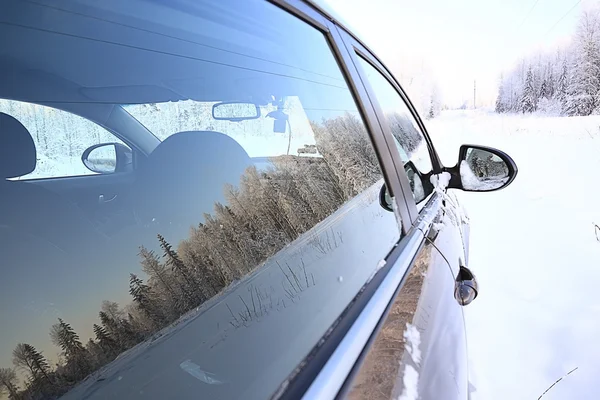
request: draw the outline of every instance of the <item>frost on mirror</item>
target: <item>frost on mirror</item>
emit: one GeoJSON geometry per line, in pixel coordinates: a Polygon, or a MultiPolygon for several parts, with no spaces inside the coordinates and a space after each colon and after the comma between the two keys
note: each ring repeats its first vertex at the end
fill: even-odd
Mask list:
{"type": "Polygon", "coordinates": [[[500,188],[506,184],[510,178],[509,169],[505,161],[496,155],[483,149],[468,148],[465,159],[461,161],[460,168],[460,172],[463,189],[477,191],[488,191],[500,188]]]}

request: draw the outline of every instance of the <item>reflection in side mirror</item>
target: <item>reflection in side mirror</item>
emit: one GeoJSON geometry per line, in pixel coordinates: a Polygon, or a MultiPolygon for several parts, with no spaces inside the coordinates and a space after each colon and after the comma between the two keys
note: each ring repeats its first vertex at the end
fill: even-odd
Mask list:
{"type": "Polygon", "coordinates": [[[453,182],[452,187],[460,188],[466,191],[491,191],[500,189],[509,185],[514,179],[518,171],[517,166],[510,156],[503,152],[489,147],[470,145],[463,145],[460,150],[459,161],[458,165],[450,171],[453,176],[453,182]]]}
{"type": "Polygon", "coordinates": [[[212,110],[212,117],[217,120],[226,120],[236,122],[247,120],[256,119],[260,117],[260,110],[259,106],[253,103],[239,102],[221,102],[213,105],[212,110]]]}
{"type": "Polygon", "coordinates": [[[380,204],[384,209],[388,211],[393,212],[393,200],[389,193],[389,192],[385,183],[381,186],[379,197],[380,204]]]}
{"type": "Polygon", "coordinates": [[[83,163],[90,171],[101,174],[108,174],[118,172],[123,172],[131,169],[132,165],[132,152],[128,147],[118,143],[103,143],[101,144],[94,145],[85,150],[81,158],[83,163]]]}

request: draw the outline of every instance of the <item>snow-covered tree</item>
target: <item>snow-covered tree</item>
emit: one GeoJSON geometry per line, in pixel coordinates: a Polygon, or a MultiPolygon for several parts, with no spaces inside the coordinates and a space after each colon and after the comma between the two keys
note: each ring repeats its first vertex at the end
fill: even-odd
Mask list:
{"type": "Polygon", "coordinates": [[[159,304],[156,303],[155,298],[150,287],[142,282],[144,281],[131,272],[130,279],[129,292],[131,295],[138,308],[144,312],[147,317],[156,327],[160,327],[166,325],[166,319],[161,311],[159,304]]]}
{"type": "Polygon", "coordinates": [[[535,95],[533,79],[533,75],[531,67],[529,67],[526,78],[521,97],[521,109],[523,113],[530,113],[536,110],[537,99],[535,95]]]}
{"type": "Polygon", "coordinates": [[[50,376],[51,372],[48,362],[41,352],[31,345],[26,343],[18,343],[13,352],[13,362],[14,366],[20,369],[28,375],[30,385],[36,388],[36,391],[44,393],[53,388],[54,384],[53,380],[50,376]]]}
{"type": "Polygon", "coordinates": [[[567,115],[588,115],[592,113],[600,113],[600,20],[598,8],[591,8],[582,13],[574,40],[569,46],[559,49],[553,54],[539,53],[521,60],[517,67],[505,74],[500,83],[496,111],[525,112],[538,111],[555,115],[559,113],[567,115]]]}
{"type": "Polygon", "coordinates": [[[600,53],[599,49],[600,33],[600,20],[596,11],[585,11],[580,20],[575,38],[575,45],[574,49],[575,55],[568,90],[568,95],[566,113],[569,115],[589,115],[599,106],[600,82],[600,53]]]}
{"type": "Polygon", "coordinates": [[[565,112],[567,108],[568,90],[569,83],[568,76],[568,69],[567,62],[566,58],[563,60],[558,79],[556,90],[554,94],[554,98],[560,102],[563,112],[565,112]]]}
{"type": "Polygon", "coordinates": [[[7,394],[8,398],[12,400],[18,400],[22,398],[19,393],[17,375],[14,369],[10,368],[0,368],[0,396],[7,394]]]}
{"type": "Polygon", "coordinates": [[[504,85],[502,77],[501,79],[499,88],[499,92],[496,101],[495,107],[495,111],[498,113],[503,113],[507,111],[507,105],[505,104],[505,100],[504,85]]]}

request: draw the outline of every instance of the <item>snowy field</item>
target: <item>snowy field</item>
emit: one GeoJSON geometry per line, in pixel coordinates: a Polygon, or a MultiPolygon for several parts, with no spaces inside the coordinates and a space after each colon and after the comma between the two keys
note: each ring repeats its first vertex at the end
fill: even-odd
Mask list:
{"type": "Polygon", "coordinates": [[[536,399],[556,380],[574,368],[579,368],[543,396],[543,400],[560,399],[595,399],[600,397],[600,346],[598,342],[600,335],[600,245],[595,236],[594,222],[600,226],[600,116],[563,118],[538,116],[501,115],[479,111],[448,111],[427,124],[437,150],[446,165],[454,164],[461,143],[485,144],[504,150],[514,158],[519,168],[519,174],[515,182],[505,190],[491,193],[458,193],[471,218],[470,266],[478,277],[480,292],[478,299],[465,309],[467,329],[471,379],[476,389],[473,399],[536,399]]]}

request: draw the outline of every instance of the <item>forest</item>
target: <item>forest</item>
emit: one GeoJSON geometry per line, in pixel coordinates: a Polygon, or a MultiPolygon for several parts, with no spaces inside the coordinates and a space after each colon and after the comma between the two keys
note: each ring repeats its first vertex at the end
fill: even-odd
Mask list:
{"type": "Polygon", "coordinates": [[[537,54],[521,60],[515,68],[501,76],[495,108],[496,113],[528,113],[539,112],[552,115],[583,116],[600,114],[600,8],[589,8],[580,15],[576,31],[571,39],[570,44],[551,53],[537,54]]]}
{"type": "MultiPolygon", "coordinates": [[[[132,301],[123,307],[114,301],[103,300],[93,327],[94,337],[82,339],[66,318],[59,318],[48,330],[49,339],[60,351],[59,360],[53,365],[33,343],[17,343],[12,353],[12,366],[0,367],[0,392],[12,399],[55,399],[66,393],[91,374],[108,364],[124,352],[142,342],[155,339],[161,330],[176,323],[180,317],[226,291],[228,287],[254,271],[270,257],[324,220],[347,202],[382,179],[376,155],[361,119],[351,113],[334,118],[311,123],[319,156],[308,157],[287,155],[271,157],[271,167],[260,171],[254,166],[247,168],[237,187],[230,185],[224,188],[226,204],[216,203],[212,214],[205,214],[203,222],[190,228],[189,237],[174,246],[159,234],[156,239],[160,247],[160,254],[141,246],[138,254],[143,276],[131,273],[129,277],[129,293],[132,301]]],[[[422,143],[422,138],[409,121],[399,115],[389,115],[393,134],[410,157],[422,143]]],[[[290,289],[310,284],[312,278],[289,271],[290,289]]],[[[231,316],[236,323],[242,325],[253,318],[252,314],[257,312],[255,307],[248,307],[247,312],[231,316]]],[[[268,313],[272,305],[260,304],[258,312],[268,313]]]]}

